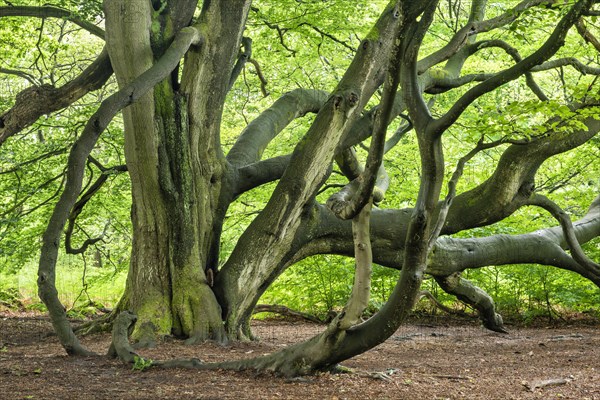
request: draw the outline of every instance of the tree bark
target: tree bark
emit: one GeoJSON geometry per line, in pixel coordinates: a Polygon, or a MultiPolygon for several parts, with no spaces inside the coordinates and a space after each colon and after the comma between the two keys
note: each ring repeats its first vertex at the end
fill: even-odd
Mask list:
{"type": "MultiPolygon", "coordinates": [[[[201,46],[190,49],[185,60],[180,84],[175,73],[163,81],[141,101],[124,111],[125,139],[125,152],[132,185],[133,250],[125,292],[117,310],[131,309],[139,316],[133,339],[150,345],[156,335],[174,334],[188,339],[189,343],[210,339],[226,340],[221,318],[221,310],[210,286],[210,276],[214,271],[224,209],[220,203],[224,193],[231,192],[228,166],[220,149],[220,123],[223,106],[249,6],[249,1],[205,2],[196,27],[204,34],[201,46]],[[211,88],[211,96],[206,96],[206,88],[211,88]]],[[[180,1],[158,14],[149,2],[139,1],[115,1],[107,11],[107,45],[119,84],[125,84],[154,62],[175,34],[170,28],[190,20],[194,9],[180,1]],[[141,19],[134,24],[127,24],[119,15],[132,8],[141,19]],[[187,16],[181,16],[181,9],[187,10],[187,16]]]]}

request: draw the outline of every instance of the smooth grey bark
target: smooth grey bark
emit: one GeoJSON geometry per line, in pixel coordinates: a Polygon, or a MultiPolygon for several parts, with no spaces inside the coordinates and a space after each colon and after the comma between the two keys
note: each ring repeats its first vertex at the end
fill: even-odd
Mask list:
{"type": "Polygon", "coordinates": [[[227,160],[234,166],[238,168],[260,161],[263,153],[268,144],[292,121],[310,112],[315,113],[323,106],[329,94],[323,91],[304,89],[295,89],[278,98],[271,107],[264,111],[244,129],[227,155],[227,160]]]}

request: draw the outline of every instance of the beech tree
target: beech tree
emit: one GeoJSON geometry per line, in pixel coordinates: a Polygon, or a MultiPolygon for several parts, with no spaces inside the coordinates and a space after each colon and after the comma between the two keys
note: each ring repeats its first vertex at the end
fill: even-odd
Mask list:
{"type": "MultiPolygon", "coordinates": [[[[290,4],[270,1],[104,0],[102,25],[77,10],[53,6],[6,5],[0,8],[0,17],[61,18],[104,40],[104,50],[78,76],[62,86],[34,85],[17,94],[14,104],[0,115],[0,146],[44,115],[66,108],[86,94],[103,88],[114,74],[119,89],[102,100],[70,149],[64,186],[44,233],[38,275],[39,295],[47,307],[58,337],[68,354],[87,354],[71,328],[55,288],[57,256],[65,229],[67,250],[82,251],[96,239],[90,238],[77,250],[70,245],[73,225],[88,199],[95,193],[94,187],[81,188],[89,163],[108,171],[90,156],[100,136],[119,112],[123,114],[125,167],[131,180],[133,241],[126,289],[110,320],[129,309],[117,325],[116,354],[131,362],[125,327],[136,321],[132,337],[139,345],[151,344],[157,336],[173,334],[191,342],[253,339],[249,321],[258,299],[283,271],[307,257],[322,254],[337,254],[356,258],[355,281],[347,304],[320,335],[274,354],[248,360],[206,365],[195,360],[155,361],[155,365],[201,368],[270,369],[289,376],[327,369],[386,340],[399,327],[413,307],[425,274],[432,276],[444,290],[476,309],[485,327],[501,333],[506,330],[490,296],[460,275],[464,270],[495,265],[538,263],[572,271],[600,286],[600,266],[586,255],[580,246],[600,235],[600,197],[592,202],[586,215],[574,222],[562,208],[536,188],[536,172],[551,157],[595,143],[600,125],[598,79],[597,1],[583,0],[568,3],[552,0],[529,0],[490,5],[484,0],[473,0],[463,11],[459,2],[393,0],[379,6],[379,16],[368,33],[353,45],[318,27],[319,21],[272,22],[265,11],[290,4]],[[225,106],[232,88],[250,64],[260,77],[260,64],[253,58],[251,33],[255,24],[275,31],[285,49],[291,29],[306,26],[340,46],[353,48],[351,61],[333,89],[296,87],[290,82],[289,90],[246,125],[228,150],[222,142],[225,106]],[[385,171],[394,147],[408,135],[418,143],[419,187],[411,208],[385,208],[386,195],[395,183],[385,171]],[[237,240],[229,257],[220,260],[221,233],[228,208],[242,195],[272,181],[277,183],[267,203],[237,240]],[[455,235],[500,222],[525,206],[541,207],[556,218],[557,224],[531,233],[468,238],[455,235]],[[402,271],[388,303],[366,321],[360,320],[369,300],[371,263],[402,271]],[[266,150],[291,122],[310,113],[315,115],[291,154],[263,157],[266,150]],[[457,165],[445,165],[444,142],[452,129],[465,129],[464,114],[474,109],[484,114],[463,145],[457,165]],[[461,191],[460,180],[468,163],[491,148],[500,152],[492,174],[484,182],[461,191]],[[482,109],[492,95],[514,97],[511,123],[494,123],[506,117],[499,107],[482,109]],[[317,199],[335,168],[347,181],[323,204],[317,199]],[[435,34],[441,25],[451,33],[447,40],[435,34]],[[520,38],[521,50],[507,37],[520,38]],[[493,55],[494,64],[477,65],[493,55]],[[518,120],[519,111],[529,116],[525,122],[518,120]],[[368,146],[367,159],[357,154],[368,146]],[[549,78],[558,71],[562,81],[549,78]]],[[[320,2],[297,1],[296,7],[314,10],[320,2]]],[[[264,94],[268,85],[261,76],[264,94]]]]}

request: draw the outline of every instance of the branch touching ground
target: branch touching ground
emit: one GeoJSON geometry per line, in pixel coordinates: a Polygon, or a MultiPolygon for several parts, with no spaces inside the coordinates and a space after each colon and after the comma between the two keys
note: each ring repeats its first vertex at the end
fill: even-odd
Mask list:
{"type": "Polygon", "coordinates": [[[114,355],[122,361],[126,363],[133,363],[137,354],[131,346],[128,339],[130,331],[137,320],[137,316],[129,311],[123,311],[118,315],[113,324],[112,337],[112,343],[109,351],[109,355],[114,355]]]}
{"type": "Polygon", "coordinates": [[[461,277],[461,273],[457,273],[447,276],[434,276],[441,288],[448,293],[455,295],[458,299],[475,308],[478,312],[484,327],[493,331],[501,333],[508,333],[503,324],[503,320],[500,314],[496,313],[495,309],[495,305],[491,297],[481,289],[475,286],[469,281],[461,277]]]}

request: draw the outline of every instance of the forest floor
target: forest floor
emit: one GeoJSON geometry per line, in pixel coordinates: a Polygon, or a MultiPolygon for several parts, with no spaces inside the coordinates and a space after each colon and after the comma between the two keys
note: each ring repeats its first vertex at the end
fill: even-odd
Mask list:
{"type": "MultiPolygon", "coordinates": [[[[555,399],[600,400],[600,325],[577,324],[528,328],[509,327],[510,334],[497,334],[483,329],[472,323],[450,323],[443,317],[412,323],[403,327],[393,336],[377,348],[343,363],[352,372],[340,374],[325,373],[291,380],[266,374],[247,372],[149,369],[141,372],[105,356],[85,357],[68,357],[52,334],[51,324],[45,316],[0,312],[0,399],[341,399],[555,399]]],[[[139,351],[142,356],[157,360],[179,357],[194,357],[209,361],[249,357],[271,352],[319,332],[324,326],[308,323],[270,320],[254,322],[254,331],[262,340],[250,343],[233,343],[225,347],[210,343],[187,347],[180,341],[166,340],[156,348],[139,351]]],[[[110,342],[109,334],[97,334],[82,338],[84,344],[98,353],[105,354],[110,342]]]]}

